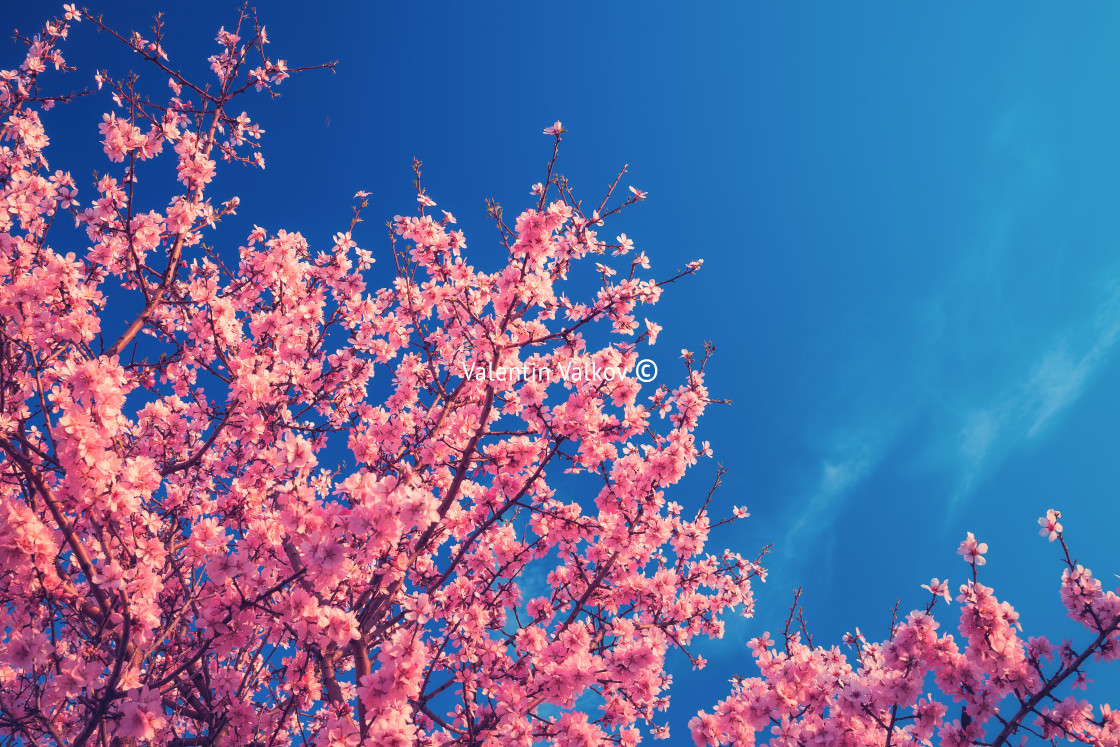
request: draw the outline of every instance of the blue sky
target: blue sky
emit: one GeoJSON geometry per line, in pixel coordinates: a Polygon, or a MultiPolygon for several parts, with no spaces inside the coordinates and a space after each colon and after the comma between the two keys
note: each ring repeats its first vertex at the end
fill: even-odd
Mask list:
{"type": "MultiPolygon", "coordinates": [[[[708,415],[700,431],[730,470],[720,496],[725,505],[746,504],[754,517],[713,539],[747,554],[775,542],[756,619],[732,625],[728,639],[702,649],[714,663],[703,673],[680,669],[670,718],[681,744],[690,714],[724,696],[731,673],[752,671],[743,639],[780,625],[793,586],[804,586],[803,603],[820,642],[834,642],[854,627],[882,637],[897,596],[903,611],[922,605],[930,576],[963,582],[967,569],[954,550],[968,529],[991,546],[985,580],[1021,611],[1027,634],[1069,634],[1058,602],[1056,549],[1037,536],[1037,516],[1059,507],[1076,552],[1103,579],[1120,570],[1115,531],[1120,481],[1120,355],[1120,146],[1120,7],[1097,2],[1069,6],[996,2],[979,5],[710,3],[690,12],[680,3],[309,4],[283,1],[262,7],[275,53],[296,65],[339,59],[338,70],[290,80],[277,101],[251,100],[252,112],[264,125],[267,172],[243,172],[223,182],[251,223],[300,231],[321,246],[344,225],[355,190],[373,193],[365,245],[376,246],[380,220],[413,208],[409,159],[423,158],[428,192],[463,221],[474,257],[496,250],[482,199],[520,211],[551,150],[540,129],[559,118],[567,128],[560,165],[583,195],[596,196],[623,163],[651,198],[617,223],[665,274],[700,256],[707,260],[701,275],[672,287],[652,317],[666,328],[652,354],[671,381],[678,349],[712,340],[720,348],[707,380],[714,395],[734,400],[708,415]]],[[[197,60],[237,4],[166,1],[172,60],[197,60]]],[[[153,3],[112,3],[104,13],[116,25],[145,28],[153,3]]],[[[70,43],[68,57],[91,76],[93,30],[86,24],[70,43]]],[[[90,147],[103,103],[53,114],[74,120],[90,147]]],[[[73,165],[83,141],[55,141],[54,164],[81,174],[105,164],[73,165]]],[[[673,495],[682,503],[698,502],[710,476],[709,463],[673,495]]],[[[24,7],[4,17],[29,32],[46,9],[24,7]]],[[[1095,669],[1098,695],[1120,690],[1120,678],[1095,669]]]]}

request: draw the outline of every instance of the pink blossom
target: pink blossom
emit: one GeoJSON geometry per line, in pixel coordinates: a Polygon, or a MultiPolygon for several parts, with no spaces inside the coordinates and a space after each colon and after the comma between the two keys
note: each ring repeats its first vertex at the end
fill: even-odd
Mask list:
{"type": "Polygon", "coordinates": [[[980,566],[984,565],[986,561],[982,554],[988,552],[988,547],[986,543],[978,543],[972,533],[968,532],[966,538],[959,547],[958,552],[967,562],[975,566],[980,566]]]}
{"type": "Polygon", "coordinates": [[[1060,512],[1050,509],[1045,516],[1039,519],[1038,522],[1041,528],[1039,532],[1040,536],[1048,536],[1049,541],[1053,541],[1059,537],[1062,531],[1062,525],[1057,521],[1060,517],[1060,512]]]}
{"type": "Polygon", "coordinates": [[[951,600],[948,581],[942,581],[935,577],[931,581],[928,585],[923,585],[920,587],[930,592],[936,597],[941,596],[948,604],[951,600]]]}

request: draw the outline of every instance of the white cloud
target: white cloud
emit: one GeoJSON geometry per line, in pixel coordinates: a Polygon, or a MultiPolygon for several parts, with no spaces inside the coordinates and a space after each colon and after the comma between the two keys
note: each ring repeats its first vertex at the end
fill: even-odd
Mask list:
{"type": "MultiPolygon", "coordinates": [[[[775,544],[773,551],[763,561],[772,581],[765,586],[754,585],[755,598],[760,610],[775,610],[788,603],[788,589],[783,584],[804,578],[802,563],[813,561],[817,580],[834,573],[835,566],[827,560],[832,553],[837,515],[880,462],[895,429],[884,428],[835,433],[826,441],[822,451],[824,455],[814,481],[802,496],[786,503],[795,514],[783,517],[782,522],[789,527],[783,538],[775,544]]],[[[709,644],[713,651],[740,650],[748,630],[755,630],[758,623],[748,623],[742,616],[728,616],[726,634],[721,642],[709,644]]]]}
{"type": "Polygon", "coordinates": [[[1112,283],[1108,296],[1087,322],[1067,332],[1043,350],[1025,376],[1010,385],[991,402],[966,414],[959,432],[960,484],[951,504],[956,505],[971,492],[984,476],[999,466],[1014,450],[1043,435],[1062,413],[1078,400],[1090,384],[1095,373],[1108,359],[1120,338],[1120,284],[1112,283]]]}
{"type": "Polygon", "coordinates": [[[796,502],[802,512],[792,524],[779,550],[784,555],[788,555],[794,548],[805,547],[802,543],[815,541],[832,527],[835,516],[852,490],[872,472],[882,453],[884,439],[880,434],[865,433],[835,437],[820,468],[820,475],[815,488],[807,500],[796,502]]]}
{"type": "Polygon", "coordinates": [[[984,461],[999,434],[1001,423],[998,413],[987,410],[983,410],[969,414],[961,431],[960,455],[969,465],[979,465],[984,461]]]}

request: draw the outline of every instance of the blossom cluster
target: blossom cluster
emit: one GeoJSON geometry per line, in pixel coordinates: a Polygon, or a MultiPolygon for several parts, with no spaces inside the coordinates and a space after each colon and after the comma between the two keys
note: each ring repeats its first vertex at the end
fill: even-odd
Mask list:
{"type": "Polygon", "coordinates": [[[530,380],[463,376],[464,369],[522,368],[632,371],[660,328],[636,313],[658,301],[666,283],[697,271],[699,262],[660,280],[628,236],[611,243],[597,233],[617,212],[647,198],[641,190],[611,192],[588,214],[554,167],[563,128],[555,124],[549,177],[534,188],[534,203],[510,225],[490,206],[506,247],[503,267],[487,274],[471,265],[453,214],[434,217],[416,165],[417,214],[393,219],[393,240],[380,253],[358,247],[356,230],[366,193],[330,245],[317,250],[301,233],[255,226],[233,251],[218,224],[240,207],[236,196],[215,197],[215,175],[226,161],[261,166],[262,129],[239,102],[301,71],[267,55],[267,33],[247,11],[218,35],[209,84],[188,80],[168,61],[159,22],[153,38],[119,33],[70,7],[28,44],[24,63],[0,77],[0,382],[0,737],[32,744],[429,745],[635,744],[643,724],[660,731],[670,683],[665,657],[701,636],[721,636],[728,612],[750,613],[758,560],[705,549],[713,520],[704,504],[692,516],[665,494],[708,450],[693,435],[710,399],[702,357],[687,357],[679,386],[645,386],[633,376],[530,380]],[[43,93],[41,76],[64,66],[61,42],[83,21],[136,52],[167,86],[161,93],[97,70],[96,90],[113,101],[98,127],[107,167],[84,198],[69,173],[48,169],[41,111],[64,98],[43,93]],[[568,272],[589,255],[601,259],[598,289],[565,292],[568,272]],[[142,172],[172,161],[180,189],[163,197],[147,191],[142,172]],[[562,495],[553,485],[565,473],[585,486],[585,495],[562,495]],[[378,289],[374,269],[396,267],[378,289]],[[375,376],[386,397],[373,398],[375,376]]]}
{"type": "Polygon", "coordinates": [[[1065,556],[1059,594],[1068,616],[1087,629],[1090,639],[1078,647],[1067,639],[1056,645],[1044,636],[1022,638],[1018,612],[977,580],[976,568],[984,564],[988,547],[969,533],[958,550],[972,569],[972,578],[959,587],[959,638],[941,630],[932,613],[938,600],[950,601],[949,583],[935,578],[923,587],[932,594],[928,604],[892,626],[889,639],[873,643],[857,632],[844,637],[849,654],[838,647],[813,646],[787,625],[781,650],[767,634],[749,642],[761,676],[737,679],[732,694],[709,713],[702,712],[689,723],[696,745],[817,745],[929,745],[936,734],[941,745],[1008,745],[1013,737],[1025,744],[1031,735],[1053,742],[1058,740],[1105,746],[1120,745],[1120,715],[1105,704],[1094,706],[1072,691],[1087,689],[1088,679],[1083,666],[1088,660],[1110,662],[1120,657],[1120,599],[1071,558],[1055,509],[1039,520],[1042,535],[1059,540],[1065,556]]]}

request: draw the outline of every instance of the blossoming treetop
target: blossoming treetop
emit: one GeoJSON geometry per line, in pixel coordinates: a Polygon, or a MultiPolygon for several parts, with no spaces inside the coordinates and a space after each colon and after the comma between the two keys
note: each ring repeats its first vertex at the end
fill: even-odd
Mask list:
{"type": "Polygon", "coordinates": [[[664,494],[700,456],[692,433],[709,400],[703,373],[706,356],[686,359],[684,384],[645,393],[636,378],[507,381],[462,376],[462,368],[595,366],[629,373],[658,326],[636,323],[636,307],[656,303],[665,283],[695,271],[697,264],[658,282],[630,241],[599,239],[598,226],[645,195],[615,183],[595,210],[585,211],[554,167],[563,128],[552,126],[553,158],[533,202],[512,224],[492,205],[508,256],[499,272],[480,273],[464,258],[465,237],[416,180],[419,214],[395,219],[387,260],[396,267],[390,286],[370,292],[363,275],[375,258],[353,240],[365,194],[331,246],[315,252],[301,234],[256,227],[238,248],[215,230],[238,207],[237,197],[210,194],[220,161],[262,165],[259,127],[240,106],[247,93],[271,90],[296,70],[268,57],[266,31],[247,14],[219,34],[209,87],[183,78],[166,59],[159,25],[153,38],[117,36],[168,78],[166,101],[129,79],[96,76],[117,104],[100,124],[105,153],[113,164],[83,202],[69,173],[48,170],[40,111],[57,101],[45,91],[48,68],[65,68],[59,45],[82,15],[70,9],[29,44],[26,62],[3,83],[3,272],[2,575],[4,651],[0,730],[33,743],[86,744],[116,739],[171,744],[410,743],[601,739],[631,743],[666,702],[666,652],[722,631],[722,613],[734,607],[749,611],[758,564],[733,553],[704,554],[709,515],[686,516],[664,494]],[[138,174],[159,158],[173,158],[181,188],[157,210],[141,211],[138,174]],[[589,254],[612,256],[591,299],[571,299],[561,289],[571,267],[589,254]],[[51,238],[71,215],[91,243],[83,253],[56,249],[51,238]],[[586,501],[556,493],[548,476],[561,471],[589,474],[586,501]],[[620,340],[596,349],[583,336],[592,325],[606,326],[620,340]],[[391,378],[391,394],[379,404],[366,397],[375,374],[391,378]],[[530,597],[522,587],[527,572],[547,576],[549,589],[530,597]],[[128,302],[140,310],[120,328],[105,321],[128,302]],[[332,435],[346,445],[346,457],[323,461],[332,435]],[[589,714],[575,704],[592,693],[604,709],[589,714]]]}

